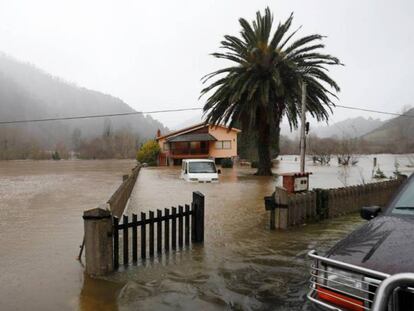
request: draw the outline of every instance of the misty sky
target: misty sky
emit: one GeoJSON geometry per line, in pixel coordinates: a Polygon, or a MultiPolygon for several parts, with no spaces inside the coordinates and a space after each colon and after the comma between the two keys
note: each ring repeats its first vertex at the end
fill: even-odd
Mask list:
{"type": "MultiPolygon", "coordinates": [[[[198,100],[202,76],[224,65],[223,61],[215,59],[208,54],[218,50],[219,43],[224,34],[239,34],[238,17],[253,19],[256,11],[269,6],[274,14],[275,21],[285,20],[291,12],[295,12],[294,27],[304,25],[298,35],[317,33],[326,35],[326,52],[339,57],[346,66],[332,70],[331,74],[341,86],[340,103],[345,105],[400,112],[403,106],[412,104],[412,77],[414,70],[414,36],[413,1],[346,0],[338,1],[328,0],[266,1],[252,0],[155,1],[134,1],[72,0],[68,1],[48,0],[0,0],[0,50],[20,60],[30,62],[52,74],[79,85],[119,97],[135,109],[142,111],[203,106],[204,100],[198,100]]],[[[168,126],[172,127],[194,117],[195,112],[152,115],[168,126]]],[[[337,108],[332,120],[336,121],[360,115],[384,118],[380,115],[360,113],[337,108]]]]}

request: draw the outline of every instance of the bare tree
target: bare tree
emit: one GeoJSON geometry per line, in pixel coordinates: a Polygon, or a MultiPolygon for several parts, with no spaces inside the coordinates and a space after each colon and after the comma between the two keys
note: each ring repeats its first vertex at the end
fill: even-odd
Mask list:
{"type": "Polygon", "coordinates": [[[357,139],[355,138],[341,138],[343,139],[339,141],[339,143],[337,147],[336,153],[338,161],[338,164],[342,166],[348,166],[352,165],[353,166],[357,164],[359,160],[356,154],[357,146],[357,139]]]}
{"type": "Polygon", "coordinates": [[[308,138],[308,147],[309,153],[312,158],[313,162],[322,165],[329,165],[329,164],[334,153],[336,143],[334,139],[330,138],[319,138],[311,134],[308,138]]]}

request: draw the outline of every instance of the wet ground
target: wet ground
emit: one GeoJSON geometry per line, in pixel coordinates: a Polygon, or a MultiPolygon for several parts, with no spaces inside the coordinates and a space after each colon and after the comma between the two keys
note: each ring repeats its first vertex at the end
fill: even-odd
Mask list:
{"type": "MultiPolygon", "coordinates": [[[[191,191],[199,190],[206,195],[206,229],[204,245],[186,249],[128,267],[104,279],[96,280],[84,276],[82,267],[75,259],[83,233],[82,212],[107,200],[119,184],[121,177],[134,166],[134,161],[20,161],[0,162],[0,310],[239,310],[306,310],[311,307],[304,302],[307,289],[307,271],[306,252],[311,249],[325,250],[363,222],[356,214],[316,224],[310,224],[283,232],[267,230],[268,216],[264,210],[263,197],[270,194],[280,181],[273,177],[254,177],[251,168],[224,169],[219,184],[190,184],[178,179],[179,170],[175,168],[144,168],[140,174],[127,213],[167,207],[191,202],[191,191]]],[[[310,182],[316,187],[333,187],[342,185],[340,170],[336,167],[322,168],[309,166],[315,172],[310,182]]],[[[298,167],[293,157],[283,158],[275,172],[290,171],[298,167]]],[[[381,168],[388,176],[394,169],[394,157],[385,155],[380,160],[381,168]]],[[[347,179],[347,183],[357,183],[361,176],[359,168],[350,169],[347,179]]],[[[370,168],[372,158],[361,159],[361,165],[370,168]]],[[[400,169],[407,173],[411,170],[403,164],[400,169]]],[[[401,156],[399,162],[408,161],[406,156],[401,156]]]]}

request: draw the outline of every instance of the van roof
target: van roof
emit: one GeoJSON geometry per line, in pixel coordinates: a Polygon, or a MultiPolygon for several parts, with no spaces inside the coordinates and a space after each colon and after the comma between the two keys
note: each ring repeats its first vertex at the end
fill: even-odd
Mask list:
{"type": "Polygon", "coordinates": [[[183,159],[183,162],[214,162],[214,160],[208,159],[183,159]]]}

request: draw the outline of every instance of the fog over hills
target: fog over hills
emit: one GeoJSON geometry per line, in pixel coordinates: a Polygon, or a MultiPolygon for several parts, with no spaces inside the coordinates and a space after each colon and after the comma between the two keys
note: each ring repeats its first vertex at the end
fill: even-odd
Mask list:
{"type": "MultiPolygon", "coordinates": [[[[311,124],[310,133],[315,135],[321,138],[326,138],[330,137],[335,138],[355,138],[360,137],[381,126],[384,122],[379,119],[374,119],[370,117],[366,118],[360,116],[358,117],[345,119],[345,120],[330,124],[326,125],[320,125],[324,123],[319,123],[319,124],[314,121],[310,120],[311,124]]],[[[289,133],[289,129],[287,125],[282,128],[282,134],[289,136],[293,135],[297,136],[298,135],[297,131],[289,133]]]]}
{"type": "MultiPolygon", "coordinates": [[[[134,110],[119,98],[81,87],[53,76],[39,69],[32,65],[20,62],[0,52],[0,121],[36,119],[88,115],[134,112],[134,110]]],[[[74,129],[79,129],[83,138],[91,138],[102,135],[105,126],[110,127],[112,131],[127,130],[143,140],[154,137],[158,128],[166,132],[165,127],[150,116],[135,115],[129,116],[76,120],[35,123],[1,126],[0,131],[4,132],[13,129],[27,132],[45,147],[50,147],[57,143],[69,143],[74,129]]]]}
{"type": "Polygon", "coordinates": [[[413,117],[401,116],[389,120],[379,127],[363,136],[363,138],[369,141],[379,141],[385,144],[397,144],[414,145],[414,107],[403,113],[413,117]]]}
{"type": "MultiPolygon", "coordinates": [[[[318,123],[314,120],[310,119],[310,133],[321,138],[326,138],[330,137],[337,138],[353,138],[360,137],[368,133],[381,126],[385,122],[378,119],[359,117],[349,118],[342,121],[327,125],[326,123],[318,123]]],[[[299,131],[295,130],[291,131],[289,126],[285,120],[281,125],[281,134],[290,138],[293,139],[299,136],[299,131]]],[[[202,122],[202,114],[200,113],[192,118],[180,123],[173,128],[175,129],[180,129],[197,123],[202,122]]]]}

